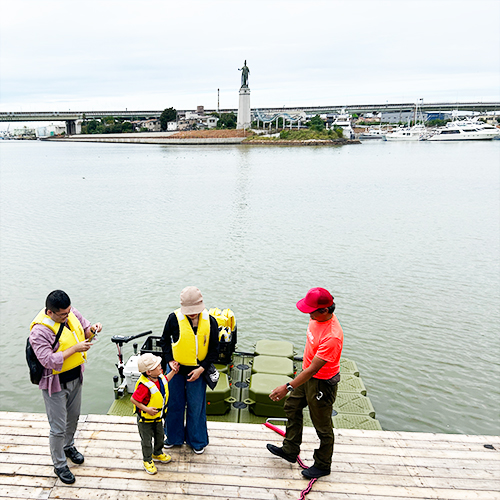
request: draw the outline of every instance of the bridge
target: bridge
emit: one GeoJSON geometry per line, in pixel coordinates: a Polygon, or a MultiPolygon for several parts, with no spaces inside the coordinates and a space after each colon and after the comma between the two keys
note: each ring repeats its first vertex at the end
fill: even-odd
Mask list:
{"type": "MultiPolygon", "coordinates": [[[[114,111],[62,111],[42,112],[32,111],[24,112],[10,111],[0,112],[0,122],[59,121],[66,121],[68,134],[76,133],[77,123],[86,120],[98,119],[111,116],[116,118],[132,120],[143,119],[159,118],[163,110],[130,111],[118,110],[114,111]]],[[[357,113],[398,111],[414,108],[415,103],[383,103],[385,104],[344,105],[346,104],[323,106],[284,107],[257,108],[252,109],[252,115],[284,115],[295,116],[304,113],[308,115],[338,113],[343,109],[352,114],[357,113]]],[[[489,113],[500,110],[500,102],[440,102],[436,103],[419,103],[419,108],[423,111],[450,111],[457,110],[471,112],[489,113]]],[[[219,113],[237,113],[237,109],[221,109],[219,113]]],[[[189,110],[178,110],[178,115],[185,115],[189,110]]],[[[217,112],[216,109],[205,109],[205,113],[217,112]]]]}

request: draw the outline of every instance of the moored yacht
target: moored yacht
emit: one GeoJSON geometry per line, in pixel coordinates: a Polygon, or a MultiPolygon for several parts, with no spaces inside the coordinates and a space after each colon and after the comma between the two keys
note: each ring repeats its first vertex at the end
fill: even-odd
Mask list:
{"type": "Polygon", "coordinates": [[[424,120],[422,114],[421,109],[419,110],[419,105],[417,102],[415,106],[414,121],[415,125],[411,126],[409,124],[405,127],[401,127],[391,132],[386,134],[386,141],[415,141],[426,140],[427,136],[427,129],[423,124],[424,120]]]}
{"type": "Polygon", "coordinates": [[[362,140],[371,139],[375,139],[386,140],[386,134],[387,132],[383,130],[379,127],[371,127],[359,134],[359,139],[362,140]]]}
{"type": "Polygon", "coordinates": [[[418,124],[411,127],[401,127],[385,135],[386,141],[416,141],[425,140],[427,132],[425,125],[418,124]]]}
{"type": "Polygon", "coordinates": [[[351,125],[351,118],[349,114],[345,109],[342,109],[340,114],[337,115],[331,126],[332,129],[337,128],[341,128],[343,132],[343,137],[346,139],[353,139],[355,136],[354,131],[351,125]]]}
{"type": "Polygon", "coordinates": [[[458,122],[449,122],[446,127],[435,129],[433,134],[427,139],[431,141],[451,141],[474,140],[491,140],[500,137],[500,130],[495,127],[486,124],[482,125],[478,123],[474,123],[462,121],[458,122]]]}

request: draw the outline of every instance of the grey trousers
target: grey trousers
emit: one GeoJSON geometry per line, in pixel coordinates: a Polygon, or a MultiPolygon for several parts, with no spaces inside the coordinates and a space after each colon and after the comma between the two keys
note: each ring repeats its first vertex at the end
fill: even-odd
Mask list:
{"type": "Polygon", "coordinates": [[[81,405],[82,385],[79,378],[65,384],[60,392],[53,393],[49,398],[48,390],[42,390],[47,415],[50,427],[49,442],[52,460],[55,468],[60,468],[67,465],[67,460],[64,450],[74,446],[74,438],[79,418],[81,405]]]}

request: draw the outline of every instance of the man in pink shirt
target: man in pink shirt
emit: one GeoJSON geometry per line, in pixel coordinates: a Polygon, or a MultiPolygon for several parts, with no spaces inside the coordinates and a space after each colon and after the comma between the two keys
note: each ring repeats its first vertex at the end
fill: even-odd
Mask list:
{"type": "Polygon", "coordinates": [[[49,444],[55,473],[65,485],[75,483],[75,477],[68,467],[67,458],[76,464],[82,464],[85,458],[74,446],[74,436],[77,426],[80,412],[84,365],[87,351],[92,347],[91,339],[103,328],[100,323],[91,324],[72,305],[69,297],[63,290],[54,290],[47,297],[45,306],[31,323],[29,339],[36,356],[44,368],[39,387],[42,392],[50,427],[49,444]]]}
{"type": "Polygon", "coordinates": [[[313,424],[320,440],[320,447],[314,451],[314,465],[302,471],[303,476],[309,479],[321,477],[330,474],[334,442],[332,412],[340,379],[340,359],[343,343],[343,332],[339,322],[334,314],[335,306],[332,295],[325,288],[313,288],[308,291],[306,297],[297,302],[297,309],[310,315],[303,360],[303,370],[292,382],[275,388],[270,395],[271,399],[277,401],[282,399],[289,391],[290,395],[284,405],[287,421],[286,434],[281,448],[268,443],[267,447],[270,452],[292,463],[296,463],[302,441],[303,421],[303,409],[308,406],[313,424]]]}

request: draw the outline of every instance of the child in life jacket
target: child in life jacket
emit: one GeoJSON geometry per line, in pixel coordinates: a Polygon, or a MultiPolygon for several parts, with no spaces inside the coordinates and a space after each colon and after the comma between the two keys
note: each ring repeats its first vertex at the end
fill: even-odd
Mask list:
{"type": "Polygon", "coordinates": [[[143,466],[148,474],[156,474],[157,470],[154,461],[166,464],[171,461],[171,456],[163,453],[164,433],[163,423],[168,397],[168,381],[172,379],[177,371],[171,370],[167,376],[163,375],[161,364],[161,358],[150,353],[145,353],[138,358],[138,368],[141,374],[136,384],[134,393],[131,397],[131,401],[136,407],[139,435],[140,433],[143,458],[143,466]]]}

